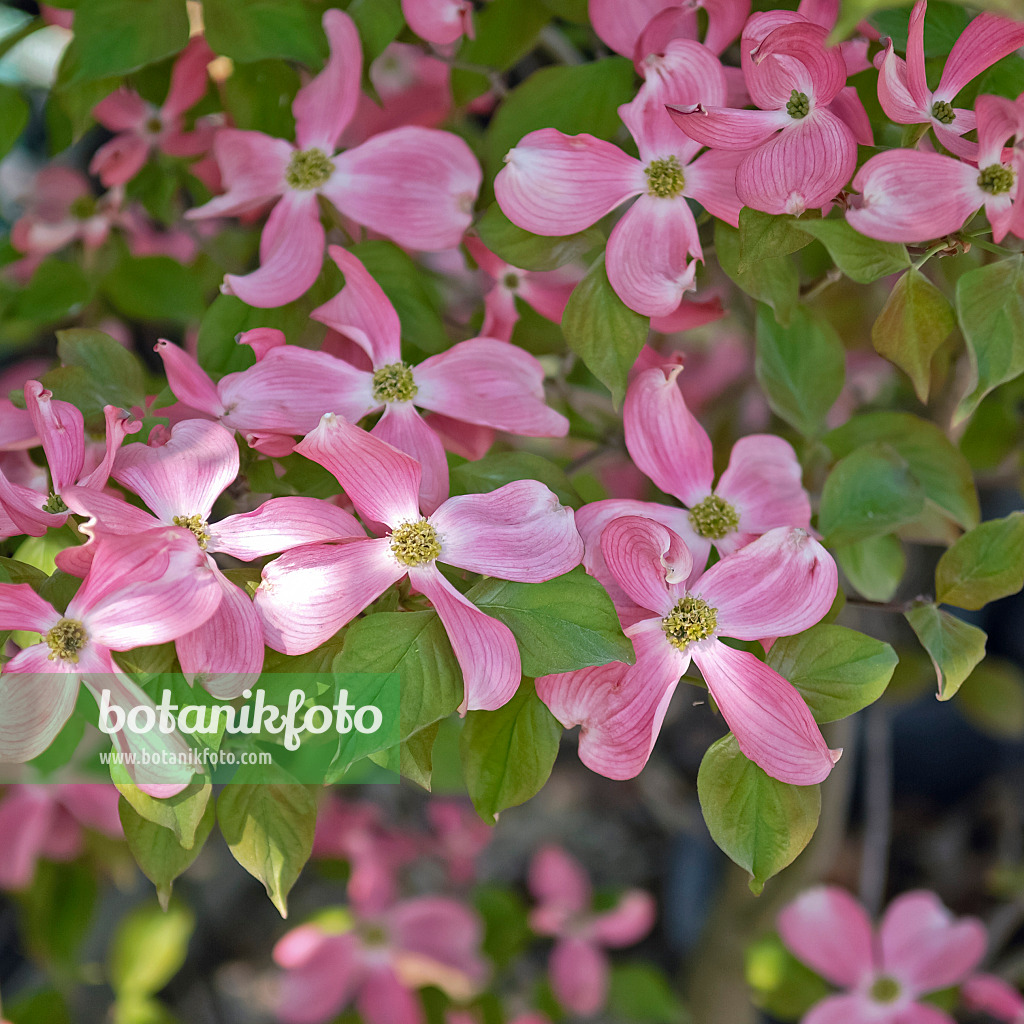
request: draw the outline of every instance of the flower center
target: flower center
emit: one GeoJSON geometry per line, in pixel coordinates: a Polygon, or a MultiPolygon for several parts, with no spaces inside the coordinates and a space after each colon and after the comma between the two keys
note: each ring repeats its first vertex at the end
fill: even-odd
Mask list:
{"type": "Polygon", "coordinates": [[[290,188],[298,190],[312,190],[320,187],[329,179],[334,170],[334,163],[320,148],[312,148],[307,150],[294,152],[285,174],[285,181],[290,188]]]}
{"type": "Polygon", "coordinates": [[[390,534],[390,550],[400,563],[408,566],[415,567],[434,560],[441,554],[442,546],[435,529],[426,519],[400,525],[390,534]]]}
{"type": "Polygon", "coordinates": [[[949,102],[943,101],[936,101],[931,108],[931,116],[942,123],[947,125],[952,124],[956,117],[955,111],[949,102]]]}
{"type": "Polygon", "coordinates": [[[712,494],[693,507],[689,513],[690,521],[697,533],[704,538],[719,540],[737,529],[739,524],[739,514],[733,506],[717,495],[712,494]]]}
{"type": "Polygon", "coordinates": [[[685,187],[685,178],[683,168],[676,156],[672,155],[666,158],[653,160],[645,169],[645,173],[648,183],[648,193],[653,196],[663,198],[674,198],[680,195],[685,187]]]}
{"type": "Polygon", "coordinates": [[[96,210],[96,199],[91,195],[83,195],[75,199],[70,205],[69,209],[72,216],[79,220],[87,220],[95,214],[96,210]]]}
{"type": "Polygon", "coordinates": [[[161,119],[157,116],[153,116],[148,119],[146,123],[146,130],[151,134],[159,134],[162,130],[162,124],[161,119]]]}
{"type": "Polygon", "coordinates": [[[503,282],[504,286],[510,290],[515,290],[519,285],[519,275],[513,272],[509,272],[504,275],[503,282]]]}
{"type": "Polygon", "coordinates": [[[373,394],[378,401],[387,402],[407,402],[414,398],[418,391],[418,387],[415,383],[412,368],[401,362],[387,365],[375,371],[373,377],[373,394]]]}
{"type": "Polygon", "coordinates": [[[682,652],[691,643],[701,641],[712,635],[717,626],[717,609],[710,607],[704,600],[691,596],[687,596],[678,601],[673,609],[662,621],[662,627],[670,644],[682,652]]]}
{"type": "Polygon", "coordinates": [[[68,511],[68,507],[64,502],[60,496],[53,492],[51,492],[46,502],[41,506],[42,510],[54,514],[64,513],[68,511]]]}
{"type": "Polygon", "coordinates": [[[210,536],[207,523],[198,513],[190,516],[174,516],[172,521],[175,525],[183,527],[189,530],[194,534],[201,549],[206,550],[210,536]]]}
{"type": "Polygon", "coordinates": [[[981,170],[977,180],[977,185],[982,189],[994,195],[1007,194],[1013,188],[1014,180],[1014,173],[1011,168],[1001,164],[993,164],[981,170]]]}
{"type": "Polygon", "coordinates": [[[887,976],[882,976],[877,979],[872,986],[870,993],[872,999],[880,1003],[889,1003],[893,1002],[899,998],[901,991],[900,985],[894,978],[887,976]]]}
{"type": "Polygon", "coordinates": [[[810,111],[810,102],[807,95],[794,89],[791,93],[790,99],[786,102],[786,111],[793,119],[801,119],[807,116],[810,111]]]}
{"type": "Polygon", "coordinates": [[[52,652],[48,655],[48,660],[54,660],[58,659],[75,664],[79,661],[78,654],[85,645],[88,638],[81,622],[70,619],[62,619],[46,633],[43,638],[52,652]]]}

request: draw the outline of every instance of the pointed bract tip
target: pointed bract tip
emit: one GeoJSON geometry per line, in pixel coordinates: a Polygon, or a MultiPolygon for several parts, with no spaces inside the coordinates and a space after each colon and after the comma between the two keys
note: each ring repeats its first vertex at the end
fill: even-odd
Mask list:
{"type": "Polygon", "coordinates": [[[842,756],[844,748],[838,748],[829,750],[829,755],[833,764],[836,764],[842,756]]]}

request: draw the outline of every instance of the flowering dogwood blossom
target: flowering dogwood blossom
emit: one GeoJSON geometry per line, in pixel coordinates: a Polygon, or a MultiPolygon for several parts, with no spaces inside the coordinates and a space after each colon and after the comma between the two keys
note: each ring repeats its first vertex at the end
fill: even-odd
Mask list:
{"type": "Polygon", "coordinates": [[[329,413],[295,450],[330,470],[367,524],[385,524],[386,536],[330,546],[316,544],[293,550],[265,566],[255,600],[269,645],[288,654],[304,653],[317,647],[394,584],[408,576],[413,586],[431,601],[442,620],[463,673],[466,694],[461,709],[495,709],[510,700],[521,682],[521,659],[513,635],[506,625],[476,609],[439,571],[438,562],[500,578],[525,582],[542,582],[563,574],[579,564],[583,549],[570,509],[562,506],[547,487],[534,480],[515,481],[489,493],[452,496],[427,517],[420,512],[420,465],[405,453],[329,413]]]}
{"type": "Polygon", "coordinates": [[[454,43],[464,35],[471,39],[474,35],[472,15],[473,7],[471,0],[402,0],[402,9],[405,19],[412,31],[423,39],[440,46],[445,46],[454,43]]]}
{"type": "Polygon", "coordinates": [[[265,308],[291,302],[306,292],[316,279],[322,266],[325,232],[320,222],[318,196],[323,195],[345,216],[412,249],[435,250],[457,245],[469,223],[481,179],[480,167],[466,144],[454,134],[410,125],[384,132],[343,153],[335,152],[336,142],[355,112],[359,95],[362,58],[358,32],[348,13],[329,8],[322,18],[332,53],[323,71],[299,90],[292,107],[296,122],[296,144],[258,132],[224,128],[217,133],[212,147],[228,191],[186,215],[195,218],[239,215],[278,199],[263,230],[260,247],[261,268],[247,276],[226,275],[225,286],[247,304],[265,308]]]}
{"type": "Polygon", "coordinates": [[[995,975],[984,973],[978,973],[968,978],[961,987],[961,998],[966,1007],[973,1012],[986,1014],[1006,1024],[1024,1024],[1024,998],[1019,991],[1003,979],[995,975]]]}
{"type": "Polygon", "coordinates": [[[921,996],[963,982],[985,954],[986,931],[976,918],[954,918],[933,892],[915,891],[898,896],[887,908],[875,936],[864,908],[842,889],[822,885],[805,892],[780,913],[777,921],[780,937],[798,959],[845,992],[830,996],[813,1007],[802,1019],[801,1024],[954,1024],[951,1017],[932,1004],[920,1001],[921,996]]]}

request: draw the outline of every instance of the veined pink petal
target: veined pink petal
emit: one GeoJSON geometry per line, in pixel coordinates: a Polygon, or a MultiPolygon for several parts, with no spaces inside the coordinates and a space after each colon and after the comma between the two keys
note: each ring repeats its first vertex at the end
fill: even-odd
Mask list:
{"type": "Polygon", "coordinates": [[[905,124],[924,123],[930,118],[930,108],[927,104],[927,96],[919,103],[911,93],[906,62],[895,54],[892,39],[885,41],[885,50],[875,58],[879,70],[878,83],[878,95],[880,104],[888,117],[897,123],[905,124]]]}
{"type": "Polygon", "coordinates": [[[658,522],[638,516],[628,516],[613,520],[603,531],[600,538],[601,551],[609,570],[632,600],[660,616],[665,616],[685,593],[685,583],[693,568],[690,552],[679,536],[658,522]]]}
{"type": "Polygon", "coordinates": [[[239,468],[238,449],[231,432],[216,422],[205,420],[186,420],[173,425],[168,442],[156,448],[137,442],[122,447],[116,455],[113,476],[119,483],[138,494],[164,523],[171,524],[175,517],[189,517],[197,514],[204,520],[208,518],[215,500],[236,478],[239,468]]]}
{"type": "Polygon", "coordinates": [[[482,179],[481,168],[465,141],[451,133],[419,126],[405,126],[379,134],[334,159],[336,171],[321,190],[344,215],[406,247],[426,251],[442,250],[457,245],[472,221],[472,213],[482,179]]]}
{"type": "Polygon", "coordinates": [[[29,584],[0,584],[0,630],[23,630],[42,633],[46,632],[62,617],[51,605],[37,594],[29,584]]]}
{"type": "Polygon", "coordinates": [[[203,36],[193,36],[175,62],[172,72],[170,85],[167,97],[161,109],[162,116],[166,119],[172,119],[183,113],[199,102],[205,94],[207,87],[207,66],[215,57],[203,36]]]}
{"type": "MultiPolygon", "coordinates": [[[[646,78],[646,65],[649,57],[662,55],[672,41],[682,39],[696,41],[699,37],[699,26],[697,16],[697,9],[705,4],[671,6],[661,10],[648,21],[636,41],[631,55],[638,73],[646,78]]],[[[720,48],[711,51],[720,55],[720,48]]],[[[746,18],[745,14],[738,27],[746,18]]]]}
{"type": "Polygon", "coordinates": [[[717,610],[718,634],[743,640],[793,635],[820,621],[834,601],[838,585],[838,572],[832,556],[803,529],[776,528],[716,563],[690,589],[717,610]]]}
{"type": "Polygon", "coordinates": [[[715,216],[737,227],[739,214],[743,204],[736,194],[736,171],[745,154],[742,150],[707,150],[686,168],[686,187],[684,195],[693,198],[715,216]]]}
{"type": "Polygon", "coordinates": [[[455,345],[445,351],[429,358],[415,368],[414,377],[418,388],[415,405],[458,419],[528,436],[564,436],[568,430],[568,420],[544,403],[544,368],[534,356],[517,347],[489,338],[473,338],[455,345]]]}
{"type": "Polygon", "coordinates": [[[683,367],[666,368],[656,367],[639,374],[629,385],[623,406],[626,446],[636,465],[663,491],[692,506],[710,494],[713,478],[712,451],[710,439],[685,404],[676,379],[683,367]]]}
{"type": "Polygon", "coordinates": [[[99,177],[105,187],[110,188],[127,183],[141,170],[147,159],[150,151],[150,144],[145,137],[131,133],[121,133],[97,149],[89,164],[89,172],[99,177]]]}
{"type": "Polygon", "coordinates": [[[103,458],[99,461],[93,470],[79,480],[79,486],[88,489],[99,489],[106,486],[118,451],[125,437],[141,429],[141,422],[131,418],[122,410],[108,404],[104,408],[105,430],[105,446],[103,458]]]}
{"type": "Polygon", "coordinates": [[[869,1021],[873,1024],[953,1024],[952,1019],[936,1010],[940,1020],[919,1020],[911,1014],[919,1008],[915,1005],[908,1007],[896,1003],[894,1008],[887,1008],[871,999],[868,993],[832,995],[815,1004],[802,1019],[801,1024],[850,1024],[854,1022],[869,1021]]]}
{"type": "Polygon", "coordinates": [[[796,785],[813,785],[827,777],[841,752],[829,750],[807,705],[796,689],[775,671],[748,652],[730,648],[716,639],[708,639],[692,645],[692,654],[724,719],[736,737],[741,751],[774,779],[796,785]]]}
{"type": "Polygon", "coordinates": [[[443,445],[439,437],[424,420],[411,402],[386,403],[383,415],[370,433],[409,455],[419,463],[421,471],[419,498],[420,509],[430,516],[448,496],[450,491],[448,464],[443,445]]]}
{"type": "Polygon", "coordinates": [[[322,24],[329,43],[330,56],[323,70],[299,90],[292,105],[296,126],[296,143],[300,150],[318,148],[329,156],[335,151],[338,139],[354,114],[359,97],[362,71],[362,49],[357,29],[351,17],[344,11],[330,9],[324,12],[322,24]]]}
{"type": "Polygon", "coordinates": [[[647,190],[647,183],[642,163],[612,144],[589,135],[568,136],[555,129],[548,128],[529,133],[505,156],[505,165],[494,180],[495,194],[502,211],[517,225],[536,234],[551,236],[572,234],[588,227],[629,198],[647,190]]]}
{"type": "Polygon", "coordinates": [[[441,562],[503,579],[525,582],[542,582],[564,574],[580,563],[583,555],[583,543],[574,525],[573,510],[560,504],[557,498],[546,486],[535,480],[517,480],[486,493],[450,497],[430,518],[442,543],[441,562]]]}
{"type": "Polygon", "coordinates": [[[54,489],[59,494],[68,484],[74,484],[82,470],[84,459],[84,419],[81,412],[70,403],[53,399],[52,393],[44,388],[38,381],[30,380],[25,383],[24,389],[26,408],[42,444],[50,468],[54,489]]]}
{"type": "Polygon", "coordinates": [[[874,145],[874,139],[870,121],[855,86],[844,86],[834,98],[829,106],[829,110],[834,114],[848,127],[856,142],[861,145],[870,146],[874,145]]]}
{"type": "Polygon", "coordinates": [[[519,319],[519,313],[516,307],[515,294],[502,284],[497,282],[484,296],[485,310],[484,321],[481,328],[481,335],[507,342],[511,340],[515,326],[519,319]]]}
{"type": "Polygon", "coordinates": [[[403,985],[392,966],[385,964],[375,964],[371,961],[367,966],[365,978],[356,998],[356,1006],[361,1019],[368,1024],[425,1024],[421,1004],[410,989],[403,985]]]}
{"type": "Polygon", "coordinates": [[[818,108],[799,121],[791,120],[791,125],[746,156],[737,169],[736,184],[737,195],[746,205],[773,214],[799,214],[810,208],[820,207],[830,202],[847,183],[856,166],[856,141],[847,125],[828,109],[818,108]]]}
{"type": "Polygon", "coordinates": [[[192,355],[179,346],[162,339],[153,348],[161,357],[171,390],[180,401],[194,409],[219,417],[225,412],[224,405],[213,382],[192,355]]]}
{"type": "Polygon", "coordinates": [[[687,257],[703,258],[699,238],[693,215],[684,197],[666,198],[645,194],[639,197],[614,228],[607,244],[607,270],[609,282],[625,304],[637,312],[650,316],[666,316],[676,309],[685,293],[695,288],[696,263],[687,257]]]}
{"type": "Polygon", "coordinates": [[[934,99],[950,101],[974,78],[997,61],[1024,46],[1024,23],[984,11],[972,20],[957,39],[949,55],[939,85],[935,91],[934,99]]]}
{"type": "Polygon", "coordinates": [[[504,624],[480,611],[450,584],[433,564],[409,568],[410,580],[432,603],[440,616],[463,674],[465,694],[459,710],[494,710],[508,702],[514,695],[522,679],[521,658],[513,633],[504,624]]]}
{"type": "Polygon", "coordinates": [[[743,43],[743,69],[750,96],[756,105],[764,109],[783,109],[794,89],[808,96],[814,109],[828,105],[846,82],[846,66],[839,48],[825,46],[828,29],[801,19],[773,28],[751,49],[748,44],[750,26],[759,16],[755,15],[744,30],[743,43]]]}
{"type": "Polygon", "coordinates": [[[670,6],[670,0],[631,0],[627,4],[617,0],[589,0],[589,14],[592,25],[599,38],[615,51],[627,57],[632,57],[637,40],[648,22],[665,7],[670,6]]]}
{"type": "Polygon", "coordinates": [[[421,472],[419,464],[404,452],[331,414],[326,414],[320,424],[297,445],[295,450],[328,469],[338,480],[346,494],[364,518],[394,527],[420,518],[418,499],[421,472]]]}
{"type": "Polygon", "coordinates": [[[122,86],[108,95],[93,108],[92,113],[96,121],[114,133],[143,130],[151,111],[150,105],[136,93],[122,86]]]}
{"type": "Polygon", "coordinates": [[[652,895],[642,890],[632,889],[622,894],[617,905],[612,909],[593,917],[588,932],[593,939],[610,948],[617,948],[631,946],[648,934],[653,927],[657,913],[656,904],[652,895]]]}
{"type": "Polygon", "coordinates": [[[401,361],[400,335],[401,331],[398,315],[387,296],[356,256],[335,245],[328,247],[328,254],[345,276],[345,285],[332,299],[315,309],[310,316],[352,339],[367,353],[375,369],[401,361]]]}
{"type": "Polygon", "coordinates": [[[886,910],[879,929],[881,968],[904,985],[916,996],[957,984],[973,971],[984,955],[987,944],[987,934],[982,922],[973,917],[955,918],[933,892],[921,890],[905,893],[893,901],[886,910]]]}
{"type": "Polygon", "coordinates": [[[934,118],[931,119],[931,124],[936,140],[953,154],[972,163],[978,162],[978,144],[961,137],[976,127],[976,114],[970,110],[954,107],[953,112],[955,116],[954,122],[948,126],[934,118]]]}
{"type": "Polygon", "coordinates": [[[708,24],[703,44],[714,53],[720,54],[737,39],[750,13],[750,0],[705,0],[702,4],[707,14],[708,24]]]}
{"type": "Polygon", "coordinates": [[[289,142],[266,135],[260,132],[225,128],[219,130],[214,138],[213,150],[227,191],[200,207],[186,212],[185,217],[192,219],[220,216],[234,216],[257,208],[286,191],[285,173],[295,149],[289,142]]]}
{"type": "MultiPolygon", "coordinates": [[[[555,323],[560,323],[570,295],[583,276],[579,269],[571,267],[548,272],[525,272],[520,277],[517,294],[538,313],[555,323]]],[[[483,329],[481,329],[481,336],[496,336],[483,329]]]]}
{"type": "Polygon", "coordinates": [[[287,339],[282,330],[274,328],[254,328],[236,335],[236,343],[247,345],[252,349],[257,361],[261,361],[273,350],[279,348],[284,349],[287,345],[287,339]]]}
{"type": "Polygon", "coordinates": [[[485,456],[493,445],[496,431],[492,428],[473,424],[437,413],[429,413],[423,417],[428,426],[438,435],[446,449],[470,460],[477,460],[485,456]]]}
{"type": "Polygon", "coordinates": [[[714,148],[747,150],[765,143],[775,132],[793,123],[793,119],[783,110],[742,110],[724,107],[706,107],[699,103],[694,105],[676,105],[668,107],[668,112],[672,119],[685,134],[700,144],[714,148]]]}
{"type": "Polygon", "coordinates": [[[331,546],[315,545],[294,549],[271,562],[262,571],[262,581],[255,595],[255,608],[262,619],[267,645],[286,654],[301,654],[315,649],[406,574],[406,568],[391,555],[388,538],[367,539],[331,546]]]}
{"type": "Polygon", "coordinates": [[[1018,133],[1024,135],[1024,113],[1016,103],[1004,97],[989,95],[978,96],[975,104],[976,124],[978,131],[978,144],[977,163],[981,168],[1002,161],[1004,148],[1018,133]]]}
{"type": "Polygon", "coordinates": [[[46,501],[46,495],[35,490],[10,481],[0,469],[0,512],[15,527],[10,536],[22,533],[32,536],[42,536],[52,527],[61,526],[67,518],[65,513],[51,513],[44,511],[42,506],[46,501]]]}
{"type": "Polygon", "coordinates": [[[555,913],[548,923],[555,924],[557,918],[558,926],[555,930],[544,929],[543,934],[557,934],[565,920],[571,916],[589,910],[592,899],[592,890],[589,879],[579,862],[560,847],[549,844],[541,848],[531,860],[528,875],[528,884],[531,894],[541,905],[538,910],[555,913]]]}
{"type": "Polygon", "coordinates": [[[1000,977],[990,974],[978,973],[967,979],[961,989],[961,997],[967,1008],[975,1012],[985,1013],[1007,1024],[1017,1024],[1024,1019],[1024,1000],[1019,991],[1000,977]]]}
{"type": "Polygon", "coordinates": [[[210,526],[207,548],[210,552],[224,552],[243,561],[249,561],[261,556],[285,551],[302,545],[365,537],[365,532],[351,514],[329,502],[306,496],[286,496],[270,499],[251,512],[233,515],[210,526]]]}
{"type": "Polygon", "coordinates": [[[977,170],[957,160],[935,153],[898,149],[881,153],[868,160],[854,178],[853,187],[862,193],[861,204],[847,210],[847,220],[859,233],[886,241],[920,241],[939,237],[957,231],[989,196],[977,186],[977,170]],[[936,195],[944,197],[941,204],[933,202],[936,195]]]}
{"type": "MultiPolygon", "coordinates": [[[[111,493],[79,487],[65,489],[63,498],[70,510],[79,515],[90,516],[91,522],[83,525],[83,530],[89,537],[93,535],[92,527],[97,525],[106,533],[124,535],[145,532],[159,527],[162,523],[157,518],[111,493]]],[[[85,545],[91,549],[96,545],[85,545]]],[[[64,549],[70,551],[79,549],[64,549]]]]}
{"type": "Polygon", "coordinates": [[[402,9],[407,23],[414,33],[426,41],[442,46],[454,43],[464,35],[473,38],[472,13],[472,4],[467,0],[402,0],[402,9]]]}
{"type": "Polygon", "coordinates": [[[256,270],[245,276],[225,275],[224,283],[229,292],[249,305],[261,308],[276,307],[298,299],[314,284],[322,266],[325,234],[320,218],[316,193],[288,191],[274,207],[264,228],[260,249],[262,265],[256,270]]]}
{"type": "Polygon", "coordinates": [[[355,932],[333,935],[323,933],[316,925],[308,924],[288,932],[274,947],[273,955],[276,962],[288,970],[278,982],[278,1003],[276,1012],[283,1024],[318,1024],[341,1011],[352,999],[364,979],[360,940],[355,932]]]}
{"type": "Polygon", "coordinates": [[[581,938],[569,937],[559,940],[552,951],[549,962],[549,972],[553,991],[558,1001],[573,1014],[592,1016],[602,1008],[607,1000],[609,967],[607,957],[599,947],[581,938]]]}
{"type": "Polygon", "coordinates": [[[862,905],[844,890],[833,886],[817,886],[806,891],[782,910],[777,919],[777,929],[783,942],[797,958],[831,983],[844,988],[854,988],[874,972],[873,932],[871,923],[862,905]]]}

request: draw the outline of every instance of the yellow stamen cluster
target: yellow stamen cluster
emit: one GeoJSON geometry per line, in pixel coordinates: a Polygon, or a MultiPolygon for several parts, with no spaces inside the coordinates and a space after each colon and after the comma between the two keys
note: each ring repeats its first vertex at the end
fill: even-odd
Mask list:
{"type": "Polygon", "coordinates": [[[46,502],[41,506],[42,510],[53,514],[57,514],[67,512],[68,508],[60,496],[55,493],[51,492],[46,502]]]}
{"type": "Polygon", "coordinates": [[[791,96],[786,105],[786,111],[793,119],[801,119],[807,116],[810,112],[810,103],[807,95],[795,89],[791,91],[791,96]]]}
{"type": "Polygon", "coordinates": [[[48,660],[55,660],[59,659],[76,665],[79,658],[79,653],[85,645],[88,638],[85,630],[81,622],[70,619],[62,619],[42,637],[52,652],[48,656],[48,660]]]}
{"type": "Polygon", "coordinates": [[[717,609],[713,608],[700,598],[687,596],[677,602],[674,608],[662,621],[662,628],[669,642],[680,651],[684,651],[689,644],[703,640],[712,635],[717,627],[717,609]]]}
{"type": "Polygon", "coordinates": [[[897,980],[888,976],[881,976],[874,982],[870,991],[871,998],[877,1002],[882,1003],[890,1003],[895,1001],[899,998],[901,991],[901,986],[897,980]]]}
{"type": "Polygon", "coordinates": [[[433,561],[441,554],[442,546],[434,527],[426,519],[400,525],[390,535],[390,550],[400,563],[411,567],[415,567],[433,561]]]}
{"type": "Polygon", "coordinates": [[[931,108],[931,116],[942,123],[946,125],[952,124],[956,117],[955,111],[950,103],[945,101],[936,101],[931,108]]]}
{"type": "Polygon", "coordinates": [[[174,516],[172,521],[175,525],[183,527],[189,530],[194,534],[201,549],[206,550],[210,536],[207,522],[198,514],[194,514],[189,516],[174,516]]]}
{"type": "Polygon", "coordinates": [[[334,163],[320,148],[312,148],[307,150],[294,152],[285,173],[285,180],[288,186],[293,189],[306,191],[318,188],[327,182],[334,170],[334,163]]]}
{"type": "Polygon", "coordinates": [[[976,184],[983,190],[995,195],[1005,194],[1012,190],[1015,178],[1013,169],[1002,164],[993,164],[981,170],[976,184]]]}
{"type": "Polygon", "coordinates": [[[373,395],[380,402],[406,402],[412,400],[418,392],[418,387],[415,383],[412,370],[408,365],[400,362],[387,365],[375,371],[373,377],[373,395]]]}
{"type": "Polygon", "coordinates": [[[709,495],[690,510],[689,518],[699,536],[713,540],[720,540],[739,527],[739,514],[733,506],[717,495],[709,495]]]}
{"type": "Polygon", "coordinates": [[[645,173],[648,183],[648,194],[661,198],[674,198],[680,195],[685,187],[685,178],[683,168],[675,154],[666,158],[653,160],[645,169],[645,173]]]}

